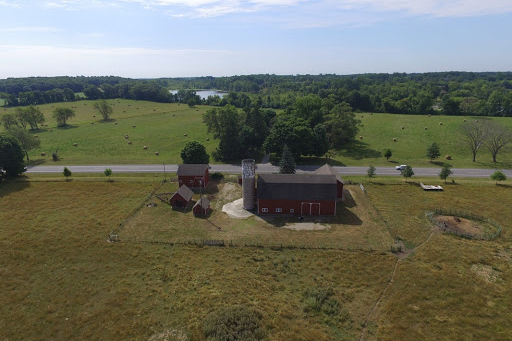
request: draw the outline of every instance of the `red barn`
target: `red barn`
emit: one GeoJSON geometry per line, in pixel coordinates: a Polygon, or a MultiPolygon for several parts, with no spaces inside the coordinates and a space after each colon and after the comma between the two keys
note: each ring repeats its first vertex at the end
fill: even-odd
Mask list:
{"type": "Polygon", "coordinates": [[[178,170],[177,173],[179,182],[179,186],[186,185],[191,188],[206,187],[208,183],[209,179],[209,168],[207,164],[183,164],[178,166],[178,170]]]}
{"type": "Polygon", "coordinates": [[[304,216],[336,215],[336,205],[338,197],[336,176],[331,174],[259,174],[257,184],[257,194],[258,214],[288,214],[304,216]]]}
{"type": "Polygon", "coordinates": [[[335,171],[332,167],[327,164],[325,164],[325,165],[319,168],[315,171],[315,174],[334,175],[336,176],[337,190],[337,197],[340,199],[344,198],[343,197],[343,188],[344,184],[339,173],[335,171]]]}
{"type": "Polygon", "coordinates": [[[184,185],[180,187],[176,193],[171,197],[169,201],[172,207],[175,208],[186,208],[188,205],[194,194],[191,189],[184,185]]]}
{"type": "Polygon", "coordinates": [[[209,199],[203,196],[200,200],[197,201],[193,207],[193,212],[195,216],[206,216],[208,213],[210,209],[210,203],[209,199]]]}

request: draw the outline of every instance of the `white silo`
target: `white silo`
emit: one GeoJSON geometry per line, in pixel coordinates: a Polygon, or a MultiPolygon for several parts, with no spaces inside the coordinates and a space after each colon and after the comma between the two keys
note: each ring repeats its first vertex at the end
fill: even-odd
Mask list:
{"type": "Polygon", "coordinates": [[[242,180],[243,202],[243,208],[247,210],[252,210],[255,206],[255,159],[243,159],[242,162],[242,180]]]}

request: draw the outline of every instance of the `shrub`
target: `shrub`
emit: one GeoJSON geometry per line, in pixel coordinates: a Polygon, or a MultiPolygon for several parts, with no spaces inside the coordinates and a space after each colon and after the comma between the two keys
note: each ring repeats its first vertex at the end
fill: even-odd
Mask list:
{"type": "Polygon", "coordinates": [[[203,327],[204,333],[208,340],[223,341],[255,341],[262,340],[265,336],[265,332],[261,325],[261,321],[263,317],[262,313],[254,308],[243,305],[228,307],[224,308],[217,312],[210,313],[205,320],[203,327]]]}
{"type": "Polygon", "coordinates": [[[210,177],[213,180],[222,180],[224,177],[222,173],[219,172],[215,172],[211,174],[210,177]]]}

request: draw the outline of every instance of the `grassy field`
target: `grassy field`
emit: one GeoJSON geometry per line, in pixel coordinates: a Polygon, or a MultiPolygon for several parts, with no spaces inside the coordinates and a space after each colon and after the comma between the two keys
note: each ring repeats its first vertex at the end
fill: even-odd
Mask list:
{"type": "MultiPolygon", "coordinates": [[[[100,115],[93,110],[93,101],[85,101],[43,105],[39,106],[45,115],[49,127],[44,127],[35,133],[41,141],[41,148],[31,151],[30,158],[34,164],[42,164],[49,163],[53,165],[51,155],[58,147],[61,160],[58,164],[66,165],[73,164],[138,164],[181,163],[180,152],[186,142],[195,140],[201,142],[210,154],[214,150],[217,144],[206,132],[206,128],[202,122],[202,114],[209,108],[204,106],[190,109],[187,105],[175,104],[165,104],[141,101],[121,100],[108,100],[114,107],[113,121],[103,122],[100,115]],[[52,117],[52,113],[55,107],[74,107],[77,116],[69,121],[69,126],[64,128],[58,128],[56,122],[52,117]],[[46,152],[47,156],[41,157],[40,152],[46,152]],[[128,135],[130,139],[125,139],[123,135],[128,135]],[[74,142],[79,145],[74,147],[74,142]],[[159,152],[158,157],[154,152],[159,152]],[[144,150],[145,145],[148,149],[144,150]]],[[[3,112],[14,111],[12,107],[3,112]]]]}
{"type": "Polygon", "coordinates": [[[160,176],[119,175],[112,184],[101,177],[89,178],[83,175],[67,182],[60,178],[45,175],[25,177],[21,181],[0,184],[0,250],[0,340],[164,340],[166,335],[184,333],[191,340],[204,340],[203,323],[208,314],[234,304],[243,304],[257,308],[263,315],[262,325],[269,340],[359,340],[366,325],[364,340],[426,339],[431,340],[511,340],[512,332],[509,322],[512,317],[512,243],[510,230],[512,190],[510,186],[496,186],[492,182],[467,180],[447,185],[444,192],[423,192],[415,182],[406,183],[395,179],[378,179],[366,185],[367,197],[354,185],[338,221],[330,221],[331,229],[326,231],[289,231],[281,228],[286,222],[281,220],[274,224],[251,218],[245,221],[235,221],[218,213],[221,203],[235,199],[238,193],[231,182],[216,185],[208,194],[214,197],[214,212],[208,219],[223,226],[220,232],[204,219],[194,219],[191,214],[172,211],[164,203],[150,209],[143,205],[152,191],[172,191],[175,183],[160,187],[160,176]],[[503,236],[493,241],[472,241],[432,231],[423,213],[434,207],[472,209],[503,224],[503,236]],[[266,247],[207,247],[129,242],[109,243],[106,235],[124,222],[120,235],[150,239],[195,238],[227,235],[252,242],[283,239],[289,244],[323,246],[329,238],[339,247],[351,249],[367,242],[376,252],[353,250],[274,249],[266,247]],[[325,292],[330,288],[339,307],[336,314],[308,310],[308,291],[325,292]],[[401,237],[412,254],[400,260],[385,250],[391,237],[401,237]],[[392,283],[388,285],[395,265],[396,270],[392,283]],[[371,310],[386,287],[380,302],[371,310]]]}
{"type": "MultiPolygon", "coordinates": [[[[210,107],[200,106],[192,108],[182,104],[165,104],[141,101],[121,100],[108,100],[115,110],[112,116],[115,121],[104,123],[93,109],[93,101],[83,101],[69,103],[57,103],[39,106],[44,113],[49,125],[34,133],[41,139],[41,148],[31,151],[30,156],[34,164],[52,163],[50,154],[58,148],[62,164],[108,164],[181,163],[180,152],[186,142],[194,140],[201,142],[210,154],[217,147],[217,142],[206,132],[206,128],[202,121],[202,114],[210,107]],[[55,107],[74,107],[77,115],[67,128],[57,128],[55,120],[51,116],[55,107]],[[41,157],[40,152],[47,152],[47,157],[41,157]],[[129,134],[129,140],[123,137],[129,134]],[[73,147],[73,143],[77,143],[78,147],[73,147]],[[155,156],[157,150],[161,155],[155,156]],[[149,147],[144,151],[143,146],[149,147]]],[[[454,159],[448,162],[456,167],[512,168],[512,145],[498,153],[498,164],[493,164],[491,154],[484,148],[480,149],[475,164],[471,160],[471,154],[459,132],[460,125],[467,121],[486,118],[439,116],[432,116],[381,114],[356,114],[362,124],[357,140],[347,145],[344,149],[336,151],[336,155],[331,159],[304,158],[300,163],[321,164],[328,162],[333,165],[386,166],[393,166],[397,164],[410,164],[414,167],[439,167],[445,160],[445,155],[449,155],[454,159]],[[437,142],[443,155],[436,162],[430,162],[425,156],[427,147],[433,142],[437,142]],[[389,162],[382,156],[387,148],[392,149],[393,155],[389,162]]],[[[507,126],[512,127],[512,118],[491,118],[507,126]]],[[[0,112],[13,112],[14,108],[3,108],[0,112]]]]}
{"type": "Polygon", "coordinates": [[[376,300],[386,282],[395,261],[393,256],[381,253],[309,250],[276,250],[253,248],[207,248],[107,242],[107,234],[128,216],[159,183],[155,182],[117,181],[113,183],[86,181],[75,179],[69,182],[38,178],[27,181],[0,185],[0,247],[2,254],[0,261],[0,340],[149,340],[165,340],[158,337],[167,331],[183,331],[192,340],[204,340],[202,325],[207,314],[233,304],[243,304],[255,307],[264,313],[263,325],[269,340],[355,340],[358,336],[369,305],[376,300]],[[323,291],[333,288],[333,297],[339,304],[339,313],[335,317],[319,312],[304,312],[308,302],[305,293],[309,290],[323,291]]]}
{"type": "MultiPolygon", "coordinates": [[[[153,197],[148,201],[158,203],[158,207],[144,207],[134,218],[129,220],[119,232],[120,240],[166,241],[176,243],[199,242],[204,239],[224,240],[235,245],[289,246],[294,247],[332,248],[350,250],[370,250],[388,251],[393,241],[385,225],[380,224],[380,217],[357,186],[348,186],[345,195],[346,200],[337,204],[337,217],[306,217],[302,222],[295,218],[285,218],[267,217],[263,219],[255,216],[245,219],[231,218],[221,211],[223,205],[242,197],[241,186],[233,182],[211,183],[208,189],[202,193],[210,199],[213,211],[206,219],[194,217],[190,209],[185,211],[177,210],[153,197]],[[299,228],[312,224],[328,228],[315,231],[294,230],[289,227],[299,228]]],[[[157,192],[175,192],[178,188],[175,182],[161,187],[157,192]]],[[[197,201],[201,196],[197,193],[193,199],[197,201]]]]}

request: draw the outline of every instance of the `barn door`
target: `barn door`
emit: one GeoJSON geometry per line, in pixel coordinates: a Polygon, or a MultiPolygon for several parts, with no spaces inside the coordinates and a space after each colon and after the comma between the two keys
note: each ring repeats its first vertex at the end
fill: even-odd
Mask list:
{"type": "Polygon", "coordinates": [[[301,215],[304,216],[310,216],[311,214],[311,207],[310,203],[303,202],[302,204],[301,202],[301,215]]]}
{"type": "Polygon", "coordinates": [[[311,215],[314,216],[320,216],[320,203],[311,203],[311,215]]]}

